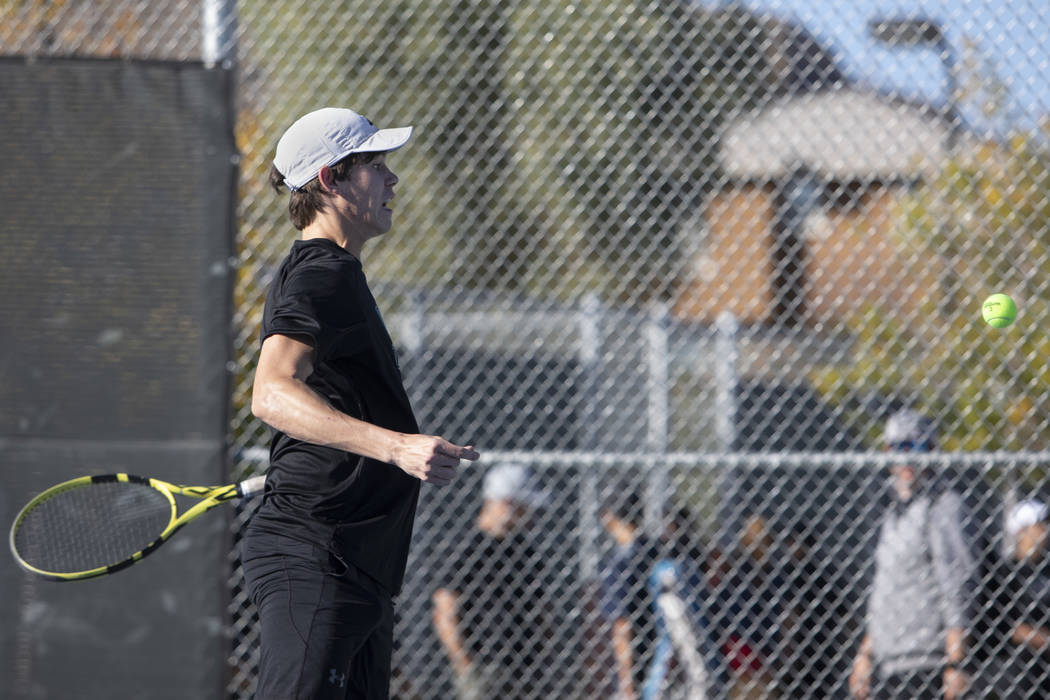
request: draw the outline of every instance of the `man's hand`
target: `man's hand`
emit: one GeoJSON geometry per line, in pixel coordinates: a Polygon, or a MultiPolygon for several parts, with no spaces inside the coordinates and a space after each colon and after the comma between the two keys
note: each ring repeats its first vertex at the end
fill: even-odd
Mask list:
{"type": "Polygon", "coordinates": [[[625,687],[621,687],[616,700],[638,700],[638,696],[633,686],[633,682],[625,687]]]}
{"type": "Polygon", "coordinates": [[[432,595],[433,605],[433,621],[436,632],[452,663],[454,671],[459,678],[469,677],[473,668],[473,663],[467,651],[460,631],[459,606],[460,594],[450,589],[440,588],[432,595]]]}
{"type": "Polygon", "coordinates": [[[613,621],[613,648],[616,664],[619,689],[617,700],[637,700],[637,694],[634,685],[632,672],[634,663],[633,645],[634,637],[634,631],[632,627],[631,620],[625,617],[620,617],[613,621]]]}
{"type": "Polygon", "coordinates": [[[943,677],[943,687],[945,700],[955,700],[961,697],[969,690],[971,683],[971,678],[966,672],[952,667],[947,667],[944,672],[943,677]]]}
{"type": "Polygon", "coordinates": [[[970,676],[965,672],[958,669],[957,665],[965,658],[967,634],[962,627],[949,627],[946,631],[946,639],[945,649],[946,659],[949,664],[944,670],[942,682],[944,696],[945,700],[954,700],[963,696],[969,689],[971,682],[970,676]]]}
{"type": "Polygon", "coordinates": [[[392,463],[407,473],[429,483],[439,486],[447,485],[453,480],[461,460],[477,460],[481,455],[470,446],[465,447],[456,445],[440,437],[420,434],[402,434],[392,454],[392,463]]]}
{"type": "Polygon", "coordinates": [[[470,678],[473,673],[474,666],[469,657],[463,656],[464,657],[453,659],[453,669],[458,678],[470,678]]]}
{"type": "Polygon", "coordinates": [[[856,656],[849,679],[849,686],[852,696],[858,700],[865,700],[869,697],[871,686],[871,680],[873,668],[871,659],[869,654],[862,652],[856,656]]]}
{"type": "Polygon", "coordinates": [[[1050,630],[1021,622],[1016,625],[1012,634],[1012,641],[1017,644],[1026,645],[1034,651],[1038,653],[1046,653],[1050,648],[1050,630]]]}

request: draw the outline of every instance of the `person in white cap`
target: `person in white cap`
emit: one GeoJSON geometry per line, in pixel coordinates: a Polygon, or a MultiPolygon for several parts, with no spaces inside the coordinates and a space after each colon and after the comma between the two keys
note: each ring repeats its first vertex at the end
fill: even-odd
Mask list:
{"type": "Polygon", "coordinates": [[[478,459],[476,450],[421,433],[402,382],[395,349],[367,283],[360,260],[365,243],[390,231],[397,178],[386,162],[387,154],[408,142],[412,128],[380,129],[351,109],[327,108],[308,113],[289,127],[277,145],[270,182],[288,194],[290,221],[301,233],[277,271],[267,295],[251,406],[254,414],[274,429],[263,503],[247,527],[241,547],[246,585],[260,617],[261,645],[257,700],[344,698],[376,700],[389,697],[393,635],[393,600],[402,585],[421,481],[439,486],[451,483],[461,459],[478,459]]]}
{"type": "Polygon", "coordinates": [[[1041,501],[1033,498],[1020,501],[1009,510],[1005,525],[1006,534],[1010,542],[1012,551],[1017,560],[1030,562],[1043,562],[1046,552],[1048,533],[1048,506],[1041,501]]]}
{"type": "Polygon", "coordinates": [[[564,659],[548,658],[547,641],[552,638],[555,623],[545,581],[543,558],[534,546],[525,526],[537,506],[545,501],[543,493],[534,487],[532,471],[518,462],[495,465],[484,475],[483,503],[476,519],[474,533],[459,549],[450,569],[450,577],[433,594],[433,624],[452,666],[457,696],[462,700],[517,700],[556,697],[547,682],[548,675],[564,664],[564,659]]]}
{"type": "MultiPolygon", "coordinates": [[[[929,471],[907,463],[896,463],[891,467],[894,501],[881,524],[875,553],[874,574],[867,609],[865,632],[849,680],[850,691],[856,699],[879,698],[950,700],[964,696],[971,684],[970,673],[965,666],[968,655],[967,642],[972,625],[973,592],[978,566],[966,528],[969,517],[960,495],[949,488],[929,471]]],[[[908,409],[892,414],[885,429],[886,450],[898,452],[929,452],[936,447],[936,429],[928,418],[908,409]]]]}
{"type": "Polygon", "coordinates": [[[997,671],[994,686],[999,698],[1050,698],[1050,558],[1047,553],[1050,528],[1048,507],[1043,501],[1032,498],[1020,501],[1007,511],[1004,533],[1008,543],[1009,557],[993,575],[997,586],[996,610],[999,616],[994,645],[998,652],[995,665],[997,671]]]}

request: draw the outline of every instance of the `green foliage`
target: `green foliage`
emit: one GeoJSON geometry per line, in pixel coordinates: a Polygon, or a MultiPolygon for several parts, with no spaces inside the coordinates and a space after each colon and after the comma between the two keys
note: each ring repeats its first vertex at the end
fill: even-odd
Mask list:
{"type": "Polygon", "coordinates": [[[567,3],[538,0],[404,0],[379,4],[350,0],[296,9],[249,0],[241,11],[256,16],[254,47],[272,47],[273,54],[251,56],[284,113],[269,116],[273,133],[248,148],[269,150],[283,128],[299,114],[327,103],[352,106],[384,125],[415,124],[414,142],[391,159],[401,178],[395,232],[373,253],[372,274],[422,285],[512,289],[570,300],[591,291],[608,300],[639,303],[669,295],[681,259],[677,237],[683,220],[696,209],[714,173],[714,140],[723,118],[772,90],[762,45],[768,41],[757,19],[741,12],[705,13],[684,0],[660,3],[631,0],[583,0],[567,3]],[[348,36],[347,23],[359,29],[348,36]]]}
{"type": "Polygon", "coordinates": [[[950,450],[1009,450],[1042,449],[1050,438],[1050,371],[1045,360],[1050,343],[1045,327],[1049,312],[1047,281],[1050,270],[1050,150],[1033,139],[1017,136],[1006,145],[990,144],[952,162],[901,201],[899,223],[900,243],[941,276],[939,288],[921,290],[925,301],[919,307],[875,307],[847,321],[856,339],[852,364],[844,368],[827,368],[814,374],[813,380],[826,395],[852,409],[853,426],[875,441],[879,428],[861,397],[894,396],[942,418],[943,448],[950,450]],[[1005,329],[990,328],[981,319],[981,301],[994,291],[1011,294],[1021,309],[1016,323],[1005,329]]]}
{"type": "MultiPolygon", "coordinates": [[[[394,231],[366,249],[369,279],[388,283],[383,312],[396,312],[407,295],[392,294],[391,286],[509,291],[571,302],[592,293],[605,302],[639,304],[669,296],[685,259],[681,237],[718,174],[714,160],[722,122],[774,95],[778,82],[764,50],[774,44],[763,21],[740,10],[709,12],[686,0],[655,3],[638,0],[518,0],[392,0],[380,3],[349,0],[291,5],[263,0],[240,0],[238,10],[251,37],[242,43],[237,130],[241,154],[240,268],[236,292],[238,347],[255,347],[266,279],[294,238],[281,198],[265,185],[274,147],[283,130],[299,115],[322,106],[349,106],[384,126],[415,125],[413,140],[387,160],[398,175],[394,231]]],[[[235,383],[234,411],[247,417],[248,369],[235,383]]]]}

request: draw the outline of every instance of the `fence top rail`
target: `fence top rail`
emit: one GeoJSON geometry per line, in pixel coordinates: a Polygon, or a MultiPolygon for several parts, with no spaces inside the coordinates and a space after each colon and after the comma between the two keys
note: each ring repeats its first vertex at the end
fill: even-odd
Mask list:
{"type": "Polygon", "coordinates": [[[481,467],[500,462],[523,462],[537,467],[584,466],[691,467],[707,467],[752,468],[772,465],[796,468],[825,468],[830,467],[867,469],[905,463],[916,466],[985,468],[1050,466],[1050,451],[1028,452],[939,452],[918,453],[890,452],[793,452],[773,453],[708,452],[618,453],[572,451],[519,451],[485,452],[478,463],[481,467]]]}
{"type": "MultiPolygon", "coordinates": [[[[1050,451],[1026,452],[943,452],[913,453],[899,452],[787,452],[751,453],[729,452],[678,452],[656,453],[512,450],[484,452],[476,466],[484,468],[501,462],[519,462],[542,468],[599,466],[604,467],[628,466],[645,468],[668,467],[701,467],[756,468],[770,465],[797,468],[852,468],[863,469],[878,468],[905,463],[916,466],[981,468],[986,469],[1050,466],[1050,451]]],[[[241,461],[263,463],[269,460],[269,450],[257,447],[239,451],[237,457],[241,461]]]]}

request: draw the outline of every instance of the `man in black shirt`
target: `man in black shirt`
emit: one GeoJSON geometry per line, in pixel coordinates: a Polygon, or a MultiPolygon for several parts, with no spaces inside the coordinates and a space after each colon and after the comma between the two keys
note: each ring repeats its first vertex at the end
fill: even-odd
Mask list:
{"type": "Polygon", "coordinates": [[[403,386],[395,351],[359,262],[364,243],[390,230],[396,177],[386,164],[386,153],[405,145],[412,128],[380,130],[352,110],[328,108],[309,113],[291,125],[278,144],[270,183],[291,190],[289,208],[292,223],[303,233],[279,268],[269,290],[262,326],[262,345],[253,388],[252,412],[274,429],[264,501],[246,531],[241,549],[245,579],[261,620],[261,652],[257,699],[388,698],[393,624],[393,601],[402,583],[421,480],[443,486],[452,480],[461,459],[478,459],[478,452],[420,432],[403,386]]]}
{"type": "Polygon", "coordinates": [[[542,493],[533,487],[531,472],[521,464],[511,463],[493,466],[486,474],[483,489],[483,504],[476,520],[476,529],[460,548],[450,570],[452,578],[433,593],[435,629],[451,663],[460,700],[516,700],[555,697],[549,682],[558,665],[550,656],[549,646],[554,624],[549,577],[545,571],[543,555],[535,548],[526,527],[535,507],[544,499],[542,493]]]}
{"type": "Polygon", "coordinates": [[[1047,552],[1050,541],[1050,509],[1040,500],[1026,499],[1011,507],[1005,524],[1006,536],[1010,546],[1010,556],[992,573],[998,600],[994,604],[999,620],[997,635],[992,645],[999,653],[991,665],[995,673],[994,685],[995,697],[1029,699],[1050,697],[1050,557],[1047,552]]]}

